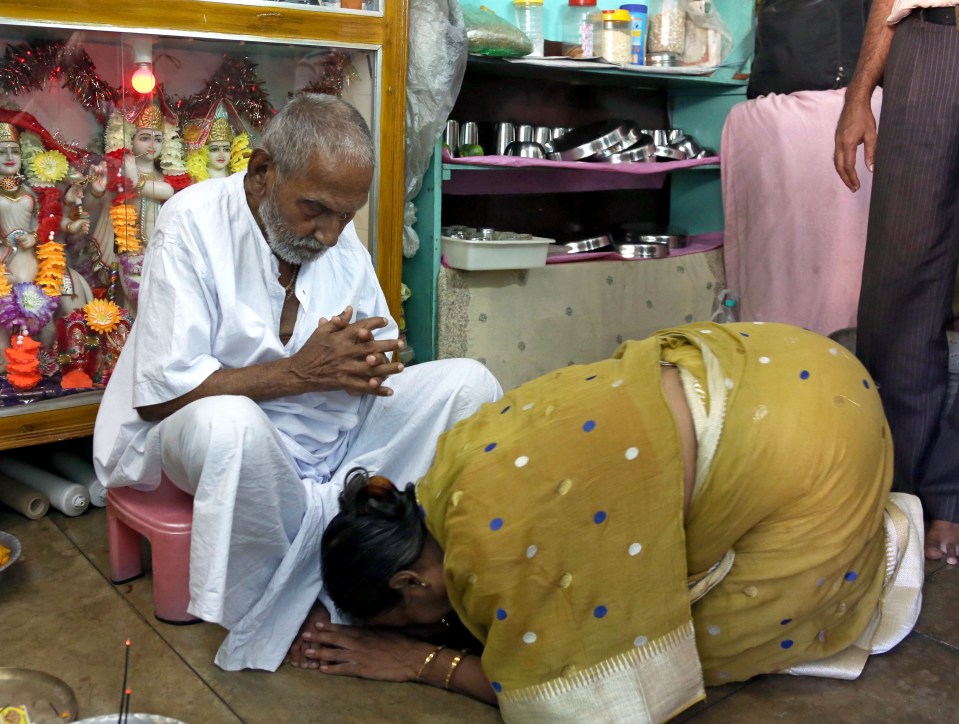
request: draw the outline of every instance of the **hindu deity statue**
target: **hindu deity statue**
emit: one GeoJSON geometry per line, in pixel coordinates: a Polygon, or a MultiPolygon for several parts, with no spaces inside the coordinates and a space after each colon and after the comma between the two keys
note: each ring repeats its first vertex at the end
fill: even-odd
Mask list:
{"type": "Polygon", "coordinates": [[[187,150],[186,159],[187,170],[194,183],[211,178],[222,178],[246,169],[252,151],[249,134],[241,130],[244,125],[230,102],[223,100],[215,104],[212,111],[207,116],[189,121],[184,125],[183,144],[187,150]]]}
{"type": "Polygon", "coordinates": [[[37,246],[37,197],[25,182],[25,177],[21,174],[22,158],[19,129],[12,124],[4,123],[0,125],[0,230],[2,234],[0,260],[4,267],[9,283],[33,282],[38,270],[36,255],[31,251],[37,246]]]}
{"type": "Polygon", "coordinates": [[[135,311],[144,251],[152,233],[162,203],[191,182],[184,166],[176,117],[152,100],[141,104],[129,114],[114,113],[109,120],[105,136],[106,160],[90,169],[94,179],[89,185],[90,193],[100,204],[101,210],[93,232],[97,268],[109,279],[113,269],[118,269],[122,295],[128,307],[135,311]]]}
{"type": "MultiPolygon", "coordinates": [[[[8,348],[12,337],[27,333],[47,346],[52,344],[55,331],[51,321],[81,306],[93,298],[90,287],[82,276],[66,266],[63,244],[57,240],[58,233],[69,225],[79,230],[86,221],[82,217],[64,219],[62,192],[55,184],[67,178],[70,160],[79,161],[79,155],[56,142],[32,115],[23,112],[0,110],[0,350],[8,348]]],[[[5,360],[0,355],[0,373],[4,372],[5,360]]]]}

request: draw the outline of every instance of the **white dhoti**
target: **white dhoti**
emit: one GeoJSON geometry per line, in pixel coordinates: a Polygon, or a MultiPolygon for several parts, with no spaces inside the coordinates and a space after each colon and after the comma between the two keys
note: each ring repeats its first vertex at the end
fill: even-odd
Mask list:
{"type": "Polygon", "coordinates": [[[327,481],[302,478],[275,426],[258,404],[244,397],[211,397],[191,403],[155,426],[149,434],[157,441],[164,473],[178,486],[195,496],[190,570],[191,614],[231,630],[215,661],[224,669],[258,668],[276,670],[318,597],[337,618],[331,604],[321,592],[320,541],[325,526],[339,511],[337,499],[349,471],[358,465],[388,477],[399,485],[418,480],[432,463],[438,435],[486,403],[498,399],[502,392],[494,377],[480,364],[467,360],[453,360],[415,365],[388,381],[395,394],[390,397],[364,397],[357,426],[347,434],[344,458],[327,481]]]}

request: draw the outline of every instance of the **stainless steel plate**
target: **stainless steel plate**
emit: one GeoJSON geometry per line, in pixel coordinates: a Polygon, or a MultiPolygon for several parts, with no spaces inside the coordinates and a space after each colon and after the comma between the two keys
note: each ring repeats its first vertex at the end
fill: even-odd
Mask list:
{"type": "Polygon", "coordinates": [[[646,222],[624,222],[614,230],[614,237],[617,243],[628,244],[664,244],[670,249],[685,248],[688,244],[688,237],[685,230],[678,227],[646,222]]]}
{"type": "Polygon", "coordinates": [[[573,129],[545,146],[547,157],[552,160],[573,161],[584,159],[608,149],[618,144],[624,143],[631,133],[635,134],[635,142],[639,137],[639,130],[631,123],[619,120],[608,120],[573,129]]]}
{"type": "Polygon", "coordinates": [[[610,246],[610,240],[608,236],[604,235],[591,237],[568,241],[563,243],[555,243],[550,245],[549,254],[569,254],[591,252],[606,248],[610,246]]]}
{"type": "Polygon", "coordinates": [[[640,243],[638,244],[616,244],[615,249],[621,256],[629,258],[651,259],[658,258],[663,258],[669,256],[669,249],[667,245],[663,244],[648,244],[640,243]]]}
{"type": "Polygon", "coordinates": [[[9,559],[6,564],[0,566],[0,572],[5,570],[15,563],[21,554],[22,550],[20,542],[16,537],[3,531],[0,531],[0,543],[10,551],[9,559]]]}
{"type": "Polygon", "coordinates": [[[73,691],[64,681],[44,672],[21,668],[6,668],[0,668],[0,706],[26,706],[32,722],[71,722],[75,720],[78,710],[77,700],[73,691]]]}
{"type": "Polygon", "coordinates": [[[638,241],[641,243],[665,244],[670,250],[674,249],[685,248],[688,244],[688,237],[681,235],[670,235],[664,234],[660,235],[651,234],[647,235],[640,235],[638,241]]]}
{"type": "Polygon", "coordinates": [[[600,163],[618,164],[622,163],[645,162],[656,162],[655,154],[656,146],[652,143],[643,145],[632,147],[625,151],[603,155],[591,160],[600,163]]]}

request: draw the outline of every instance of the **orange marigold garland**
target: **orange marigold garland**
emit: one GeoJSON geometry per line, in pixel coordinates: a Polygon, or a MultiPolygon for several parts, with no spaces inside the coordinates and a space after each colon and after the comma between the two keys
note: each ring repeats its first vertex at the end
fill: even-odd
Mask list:
{"type": "Polygon", "coordinates": [[[140,252],[142,244],[137,227],[137,213],[134,206],[127,204],[120,204],[110,208],[110,214],[115,236],[116,249],[119,253],[140,252]]]}
{"type": "Polygon", "coordinates": [[[0,298],[9,295],[12,291],[12,287],[6,275],[6,269],[4,264],[0,263],[0,298]]]}
{"type": "Polygon", "coordinates": [[[41,377],[39,370],[38,353],[41,345],[26,334],[20,334],[11,342],[11,346],[3,351],[7,361],[7,381],[16,389],[25,391],[34,388],[40,381],[41,377]]]}
{"type": "Polygon", "coordinates": [[[36,254],[39,263],[39,267],[35,282],[48,296],[55,297],[60,296],[62,287],[63,277],[66,271],[66,263],[64,251],[64,245],[51,239],[47,242],[38,246],[36,254]]]}

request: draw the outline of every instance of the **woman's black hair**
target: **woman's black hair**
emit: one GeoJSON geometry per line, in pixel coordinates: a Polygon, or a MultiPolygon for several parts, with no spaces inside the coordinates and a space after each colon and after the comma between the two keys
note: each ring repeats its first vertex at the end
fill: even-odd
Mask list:
{"type": "Polygon", "coordinates": [[[400,593],[389,585],[392,576],[399,571],[410,568],[421,555],[426,537],[426,532],[415,497],[414,486],[411,482],[401,492],[385,477],[372,476],[364,468],[354,468],[348,472],[345,486],[339,497],[340,511],[326,528],[321,541],[321,553],[323,584],[336,607],[344,613],[359,619],[367,619],[395,607],[401,600],[400,593]]]}

